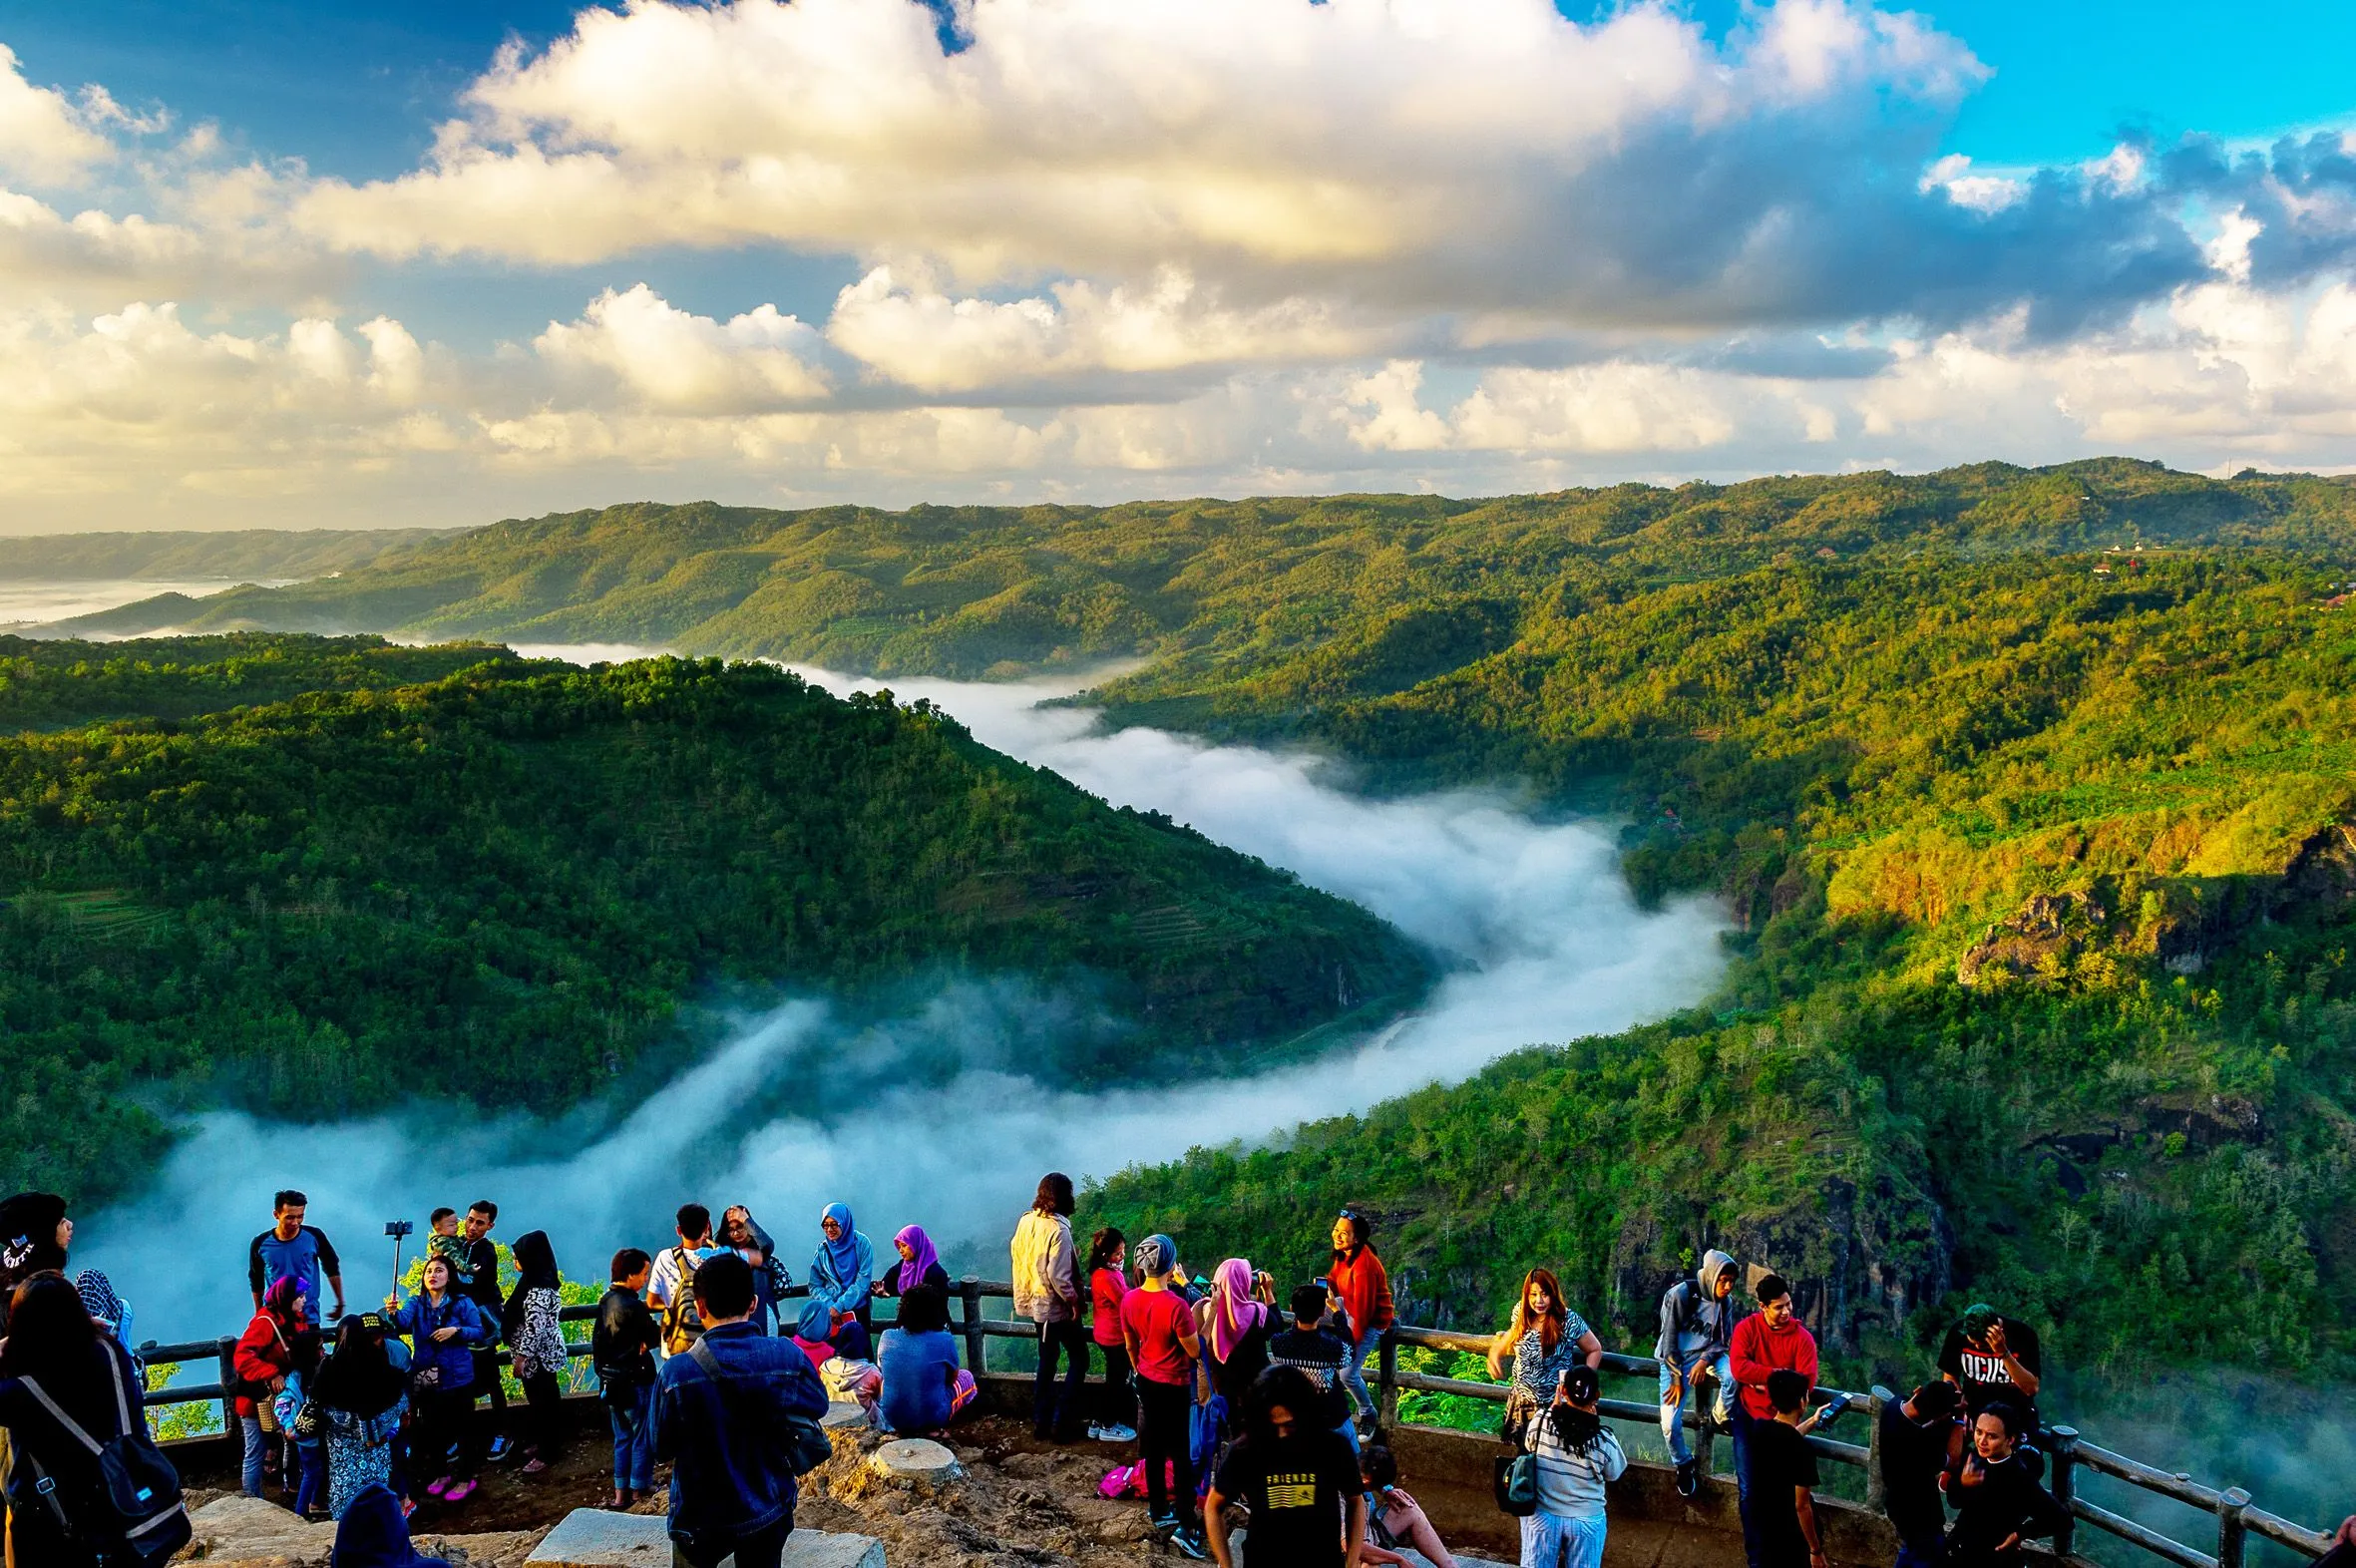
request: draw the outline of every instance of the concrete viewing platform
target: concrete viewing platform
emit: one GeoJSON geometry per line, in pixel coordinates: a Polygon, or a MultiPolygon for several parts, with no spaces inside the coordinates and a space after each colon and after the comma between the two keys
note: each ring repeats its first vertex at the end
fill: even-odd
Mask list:
{"type": "MultiPolygon", "coordinates": [[[[664,1518],[583,1507],[569,1514],[550,1531],[525,1561],[526,1568],[671,1568],[674,1555],[664,1518]]],[[[781,1568],[886,1568],[883,1544],[869,1536],[796,1529],[786,1542],[781,1568]]]]}

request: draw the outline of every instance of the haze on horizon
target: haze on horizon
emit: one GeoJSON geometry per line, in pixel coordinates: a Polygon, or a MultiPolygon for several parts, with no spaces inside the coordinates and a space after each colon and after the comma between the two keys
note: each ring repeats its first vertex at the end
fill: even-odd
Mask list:
{"type": "Polygon", "coordinates": [[[1970,0],[1900,11],[1851,0],[1597,4],[1558,0],[746,0],[579,8],[536,0],[390,16],[357,5],[9,4],[0,25],[0,531],[456,524],[647,496],[759,503],[1077,500],[1331,490],[1530,491],[1581,483],[2128,454],[2198,470],[2347,467],[2356,426],[2356,159],[2343,72],[2356,20],[2305,0],[2246,16],[2192,3],[2036,8],[1970,0]]]}

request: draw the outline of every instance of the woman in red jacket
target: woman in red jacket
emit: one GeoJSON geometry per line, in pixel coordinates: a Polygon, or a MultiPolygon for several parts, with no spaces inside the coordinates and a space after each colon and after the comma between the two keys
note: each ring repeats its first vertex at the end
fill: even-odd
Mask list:
{"type": "Polygon", "coordinates": [[[231,1366],[239,1383],[233,1406],[240,1423],[243,1441],[242,1487],[246,1496],[262,1497],[266,1470],[275,1472],[277,1465],[264,1465],[278,1437],[278,1424],[271,1402],[291,1372],[306,1372],[317,1364],[318,1337],[307,1321],[307,1305],[300,1277],[286,1276],[275,1282],[236,1345],[231,1366]]]}
{"type": "Polygon", "coordinates": [[[1370,1245],[1372,1222],[1357,1210],[1344,1208],[1333,1228],[1334,1256],[1326,1283],[1341,1303],[1348,1319],[1345,1337],[1351,1351],[1339,1377],[1350,1393],[1356,1415],[1363,1425],[1372,1427],[1377,1408],[1365,1380],[1363,1367],[1394,1320],[1392,1296],[1384,1267],[1370,1245]]]}

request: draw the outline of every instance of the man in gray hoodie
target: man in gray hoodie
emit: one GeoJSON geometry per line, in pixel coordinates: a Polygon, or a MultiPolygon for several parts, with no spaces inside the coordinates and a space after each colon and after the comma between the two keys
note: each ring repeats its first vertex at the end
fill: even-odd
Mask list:
{"type": "Polygon", "coordinates": [[[1714,1415],[1722,1427],[1730,1421],[1734,1383],[1728,1359],[1736,1321],[1734,1294],[1740,1268],[1729,1254],[1713,1249],[1706,1251],[1694,1278],[1676,1281],[1663,1296],[1660,1311],[1660,1333],[1654,1354],[1660,1363],[1659,1379],[1662,1429],[1676,1467],[1678,1489],[1688,1498],[1698,1494],[1701,1479],[1698,1462],[1684,1434],[1684,1412],[1690,1390],[1697,1420],[1703,1418],[1702,1378],[1715,1378],[1714,1415]]]}

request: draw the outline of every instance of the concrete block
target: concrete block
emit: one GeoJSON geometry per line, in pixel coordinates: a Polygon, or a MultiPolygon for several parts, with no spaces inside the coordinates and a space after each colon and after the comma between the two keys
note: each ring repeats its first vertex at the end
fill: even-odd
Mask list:
{"type": "MultiPolygon", "coordinates": [[[[575,1510],[556,1526],[526,1560],[527,1568],[671,1568],[673,1557],[666,1521],[659,1516],[624,1514],[586,1508],[575,1510]]],[[[781,1568],[886,1568],[882,1543],[869,1537],[798,1529],[787,1540],[781,1568]]]]}
{"type": "Polygon", "coordinates": [[[870,1424],[865,1408],[855,1401],[833,1401],[820,1420],[821,1427],[831,1432],[840,1431],[856,1431],[866,1429],[870,1424]]]}
{"type": "Polygon", "coordinates": [[[282,1506],[260,1499],[234,1495],[209,1502],[190,1515],[196,1552],[211,1562],[279,1561],[296,1568],[322,1568],[330,1559],[336,1528],[332,1523],[310,1524],[282,1506]]]}
{"type": "Polygon", "coordinates": [[[962,1467],[952,1451],[942,1443],[922,1438],[903,1438],[884,1443],[870,1456],[869,1466],[878,1476],[888,1481],[905,1484],[922,1483],[937,1485],[954,1481],[963,1474],[962,1467]]]}

